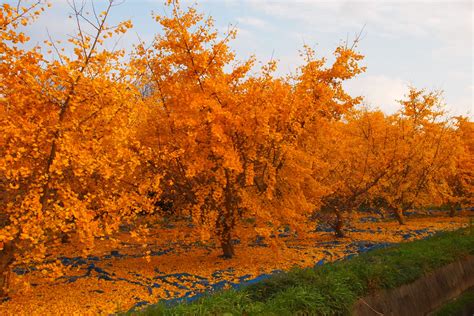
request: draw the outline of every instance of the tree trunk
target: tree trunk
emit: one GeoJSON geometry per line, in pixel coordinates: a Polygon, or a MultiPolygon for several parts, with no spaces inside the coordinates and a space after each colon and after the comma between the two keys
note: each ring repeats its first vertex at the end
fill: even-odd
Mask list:
{"type": "Polygon", "coordinates": [[[394,214],[396,218],[400,225],[405,225],[406,222],[404,214],[402,209],[397,208],[397,209],[394,210],[394,214]]]}
{"type": "MultiPolygon", "coordinates": [[[[0,243],[0,248],[2,248],[0,251],[0,300],[7,296],[7,291],[8,283],[7,285],[9,270],[10,266],[14,259],[14,242],[9,241],[4,243],[5,244],[0,243]]],[[[0,229],[4,228],[11,223],[8,214],[4,213],[0,213],[0,229]]]]}
{"type": "Polygon", "coordinates": [[[450,205],[450,211],[449,215],[450,217],[454,217],[456,214],[456,207],[454,205],[450,205]]]}
{"type": "Polygon", "coordinates": [[[336,222],[334,227],[335,231],[336,237],[341,238],[345,237],[345,233],[343,229],[344,225],[344,219],[342,215],[339,211],[336,211],[336,222]]]}
{"type": "Polygon", "coordinates": [[[14,257],[14,246],[13,242],[8,242],[3,245],[3,249],[0,252],[0,299],[1,299],[7,296],[8,284],[8,277],[10,265],[13,261],[14,257]]]}
{"type": "Polygon", "coordinates": [[[228,259],[232,258],[235,254],[230,232],[226,231],[224,231],[223,235],[221,238],[221,246],[223,253],[223,257],[228,259]]]}
{"type": "Polygon", "coordinates": [[[235,222],[234,213],[235,210],[234,205],[234,192],[231,179],[231,173],[225,168],[226,183],[225,190],[225,213],[221,219],[222,230],[221,233],[221,247],[223,251],[223,258],[231,258],[235,255],[231,234],[235,222]]]}
{"type": "Polygon", "coordinates": [[[66,244],[70,242],[70,237],[69,235],[65,233],[61,233],[60,235],[61,241],[62,244],[66,244]]]}

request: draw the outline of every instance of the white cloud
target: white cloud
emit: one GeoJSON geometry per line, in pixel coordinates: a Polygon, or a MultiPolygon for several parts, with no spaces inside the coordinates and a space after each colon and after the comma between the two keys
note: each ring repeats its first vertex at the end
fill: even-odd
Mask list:
{"type": "Polygon", "coordinates": [[[248,16],[244,16],[246,17],[241,17],[237,18],[237,21],[238,23],[243,25],[248,26],[259,28],[264,28],[268,26],[268,25],[264,20],[254,17],[248,16]]]}
{"type": "Polygon", "coordinates": [[[464,90],[462,95],[458,95],[457,97],[453,97],[452,100],[448,100],[447,107],[451,115],[461,115],[470,117],[471,120],[474,120],[474,98],[473,100],[474,92],[474,84],[469,84],[471,85],[466,86],[464,90]]]}
{"type": "Polygon", "coordinates": [[[374,32],[394,37],[411,36],[431,36],[439,38],[446,42],[461,41],[468,45],[472,42],[472,25],[473,3],[469,1],[439,1],[435,2],[427,1],[347,1],[343,0],[326,2],[327,1],[282,1],[250,0],[249,2],[254,9],[270,16],[276,16],[280,18],[300,21],[308,25],[323,26],[327,31],[351,29],[358,29],[361,25],[366,24],[374,32]]]}
{"type": "Polygon", "coordinates": [[[363,96],[366,104],[374,108],[379,108],[386,113],[394,113],[401,107],[397,101],[403,99],[406,94],[407,94],[410,83],[399,78],[393,78],[383,75],[365,75],[345,83],[346,90],[354,96],[359,95],[363,96]]]}

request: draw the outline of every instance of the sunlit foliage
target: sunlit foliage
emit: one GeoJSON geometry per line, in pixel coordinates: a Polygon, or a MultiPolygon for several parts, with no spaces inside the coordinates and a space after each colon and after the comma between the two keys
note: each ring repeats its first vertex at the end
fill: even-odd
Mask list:
{"type": "Polygon", "coordinates": [[[349,95],[344,89],[344,81],[353,79],[366,69],[361,64],[363,56],[356,51],[359,39],[336,46],[331,63],[307,46],[301,50],[302,66],[286,77],[274,75],[279,63],[272,59],[258,68],[254,57],[238,61],[230,46],[237,33],[234,28],[222,35],[215,29],[213,19],[200,14],[194,6],[185,9],[176,1],[167,0],[170,15],[153,15],[156,35],[151,43],[139,41],[130,52],[106,48],[106,42],[132,28],[130,20],[111,26],[106,21],[116,2],[109,0],[104,11],[87,15],[84,7],[73,2],[71,18],[77,23],[77,34],[69,38],[70,53],[64,53],[62,43],[47,38],[41,46],[27,47],[28,38],[20,29],[29,26],[48,5],[41,0],[25,7],[2,4],[0,11],[0,297],[6,294],[6,276],[13,263],[40,264],[54,245],[70,243],[85,253],[91,252],[98,239],[112,236],[122,227],[130,227],[132,236],[145,243],[149,228],[157,221],[186,223],[191,231],[171,230],[177,239],[190,235],[199,237],[200,242],[217,241],[226,259],[235,256],[234,242],[265,238],[274,251],[286,246],[276,237],[283,230],[302,238],[320,224],[329,224],[338,237],[343,237],[354,211],[376,209],[391,213],[404,225],[406,210],[434,205],[447,205],[453,209],[473,205],[473,124],[464,118],[451,119],[445,111],[441,94],[412,88],[401,102],[401,111],[392,115],[361,107],[362,97],[349,95]]]}

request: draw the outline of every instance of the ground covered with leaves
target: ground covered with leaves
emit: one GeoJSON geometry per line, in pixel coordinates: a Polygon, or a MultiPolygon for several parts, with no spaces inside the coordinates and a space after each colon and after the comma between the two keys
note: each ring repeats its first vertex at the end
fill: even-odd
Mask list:
{"type": "Polygon", "coordinates": [[[115,238],[99,240],[91,255],[84,256],[74,250],[74,242],[67,243],[50,250],[49,267],[39,269],[34,266],[14,266],[10,279],[11,294],[8,299],[0,304],[0,315],[87,314],[109,314],[141,307],[148,304],[163,301],[171,303],[194,300],[206,293],[227,288],[237,288],[263,280],[280,271],[298,267],[309,267],[353,256],[357,254],[403,242],[428,237],[439,231],[455,230],[469,225],[468,216],[449,217],[444,211],[433,214],[421,213],[411,215],[406,225],[401,226],[393,219],[376,214],[354,214],[346,238],[336,238],[330,228],[320,225],[303,239],[288,230],[271,238],[280,240],[279,247],[275,248],[270,240],[259,238],[252,240],[234,239],[237,256],[230,260],[222,259],[219,247],[211,241],[206,243],[188,238],[186,231],[193,229],[185,224],[158,223],[149,231],[146,240],[138,240],[126,227],[115,238]],[[182,233],[178,239],[174,233],[178,228],[182,233]]]}

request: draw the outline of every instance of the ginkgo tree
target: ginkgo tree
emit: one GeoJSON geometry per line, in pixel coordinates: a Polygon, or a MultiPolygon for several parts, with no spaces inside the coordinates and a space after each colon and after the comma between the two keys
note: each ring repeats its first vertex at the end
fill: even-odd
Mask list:
{"type": "Polygon", "coordinates": [[[448,164],[446,168],[437,173],[436,177],[437,181],[435,188],[442,200],[443,204],[447,205],[450,211],[450,216],[454,216],[457,210],[474,205],[474,124],[464,117],[455,117],[455,127],[449,131],[448,138],[452,149],[450,158],[451,164],[448,164]]]}
{"type": "Polygon", "coordinates": [[[271,61],[263,67],[260,75],[249,76],[254,59],[238,63],[228,44],[235,35],[235,30],[231,30],[221,39],[213,27],[212,18],[205,20],[193,7],[183,10],[177,1],[169,1],[172,11],[171,17],[155,16],[163,30],[148,49],[142,44],[137,49],[134,65],[145,77],[139,81],[147,84],[150,114],[146,123],[147,144],[154,152],[156,170],[164,171],[162,192],[188,213],[199,227],[203,237],[218,236],[225,258],[234,256],[232,237],[242,217],[254,217],[257,233],[269,237],[272,230],[286,224],[304,222],[304,218],[315,205],[303,193],[310,167],[311,155],[299,146],[302,133],[309,134],[318,117],[339,117],[360,99],[351,97],[342,89],[342,81],[353,77],[363,70],[357,63],[362,57],[343,45],[335,51],[336,59],[332,66],[325,68],[325,59],[317,60],[310,49],[306,48],[306,62],[297,78],[273,78],[277,62],[271,61]]]}
{"type": "Polygon", "coordinates": [[[393,128],[388,117],[379,111],[371,111],[367,109],[354,110],[347,114],[345,121],[335,122],[326,126],[320,140],[313,149],[318,158],[323,163],[319,168],[313,170],[313,178],[325,189],[321,197],[321,203],[320,208],[315,210],[313,217],[324,221],[334,228],[337,237],[345,237],[344,227],[347,223],[349,214],[370,200],[372,192],[384,181],[389,177],[397,156],[396,149],[388,146],[393,128]]]}
{"type": "Polygon", "coordinates": [[[252,105],[244,102],[250,98],[245,89],[250,83],[245,77],[253,64],[253,59],[235,65],[228,72],[224,68],[234,62],[234,56],[227,43],[236,35],[233,29],[222,39],[218,39],[218,33],[213,30],[213,22],[210,18],[206,20],[192,8],[183,11],[178,3],[171,0],[168,4],[173,8],[171,17],[155,16],[156,21],[164,28],[163,35],[157,35],[151,48],[146,50],[142,44],[137,50],[137,59],[133,62],[147,77],[140,81],[150,85],[151,92],[146,101],[149,105],[149,115],[146,122],[145,142],[153,152],[155,170],[164,171],[162,185],[163,197],[173,200],[174,212],[183,212],[191,215],[204,240],[214,233],[218,238],[225,257],[233,257],[232,233],[245,208],[253,202],[247,195],[253,188],[256,169],[267,169],[260,178],[260,191],[271,192],[272,167],[268,161],[258,161],[258,153],[269,139],[268,122],[273,115],[272,108],[260,108],[258,114],[252,105]]]}
{"type": "Polygon", "coordinates": [[[121,66],[122,51],[112,52],[102,48],[102,44],[109,32],[122,33],[132,26],[129,21],[108,27],[106,20],[114,4],[112,0],[107,2],[104,12],[95,14],[96,22],[92,22],[94,36],[83,30],[84,7],[72,3],[73,17],[78,24],[78,34],[68,40],[74,48],[73,57],[59,52],[55,42],[46,41],[46,45],[57,49],[56,58],[45,58],[40,47],[22,48],[29,39],[17,29],[20,24],[27,26],[43,9],[45,4],[38,2],[27,8],[5,4],[0,7],[0,176],[0,252],[0,287],[3,291],[9,266],[15,260],[19,262],[36,261],[43,258],[49,245],[68,235],[75,237],[84,250],[92,249],[95,237],[113,232],[122,221],[132,218],[141,195],[133,185],[129,185],[130,175],[140,162],[136,155],[133,133],[137,108],[138,92],[129,81],[127,70],[121,66]]]}
{"type": "Polygon", "coordinates": [[[393,148],[391,158],[387,154],[386,159],[395,160],[388,175],[381,183],[373,197],[373,201],[377,201],[376,205],[393,214],[400,224],[405,224],[404,212],[409,209],[438,202],[440,197],[436,178],[452,163],[456,147],[452,145],[450,134],[452,127],[451,120],[445,117],[444,106],[439,92],[428,92],[411,88],[406,99],[401,101],[402,109],[392,117],[393,123],[396,127],[388,145],[393,148]]]}

